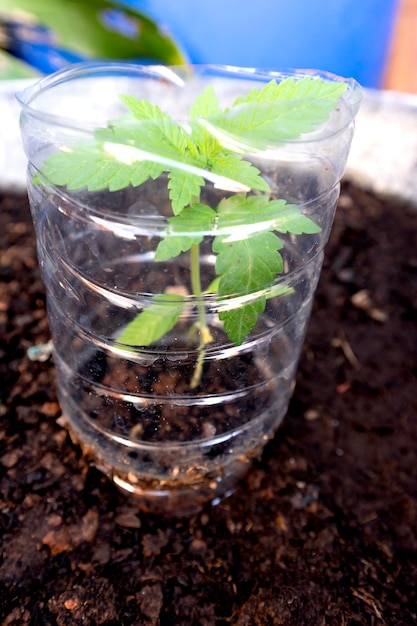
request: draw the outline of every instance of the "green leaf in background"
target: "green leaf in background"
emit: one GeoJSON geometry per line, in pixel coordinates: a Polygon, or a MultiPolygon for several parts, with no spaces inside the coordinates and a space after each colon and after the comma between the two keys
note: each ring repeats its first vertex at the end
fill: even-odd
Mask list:
{"type": "Polygon", "coordinates": [[[110,0],[0,0],[0,14],[19,21],[24,13],[34,21],[50,29],[55,34],[57,46],[75,52],[88,59],[96,58],[103,59],[151,59],[172,65],[183,64],[186,60],[172,38],[161,31],[155,22],[142,12],[130,7],[126,7],[110,0]],[[129,35],[121,32],[112,27],[106,17],[109,13],[116,11],[129,23],[129,35]]]}
{"type": "Polygon", "coordinates": [[[5,51],[0,49],[0,80],[24,79],[37,77],[40,75],[31,66],[17,59],[5,51]]]}

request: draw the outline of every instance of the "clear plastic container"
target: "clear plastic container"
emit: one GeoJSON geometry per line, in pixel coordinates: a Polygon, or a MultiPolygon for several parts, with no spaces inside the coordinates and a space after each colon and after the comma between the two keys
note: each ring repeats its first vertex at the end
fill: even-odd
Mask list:
{"type": "MultiPolygon", "coordinates": [[[[221,297],[210,288],[217,275],[212,245],[214,237],[245,239],[266,228],[262,223],[226,219],[198,233],[201,240],[198,249],[201,289],[196,294],[190,269],[190,250],[162,262],[154,259],[159,242],[170,237],[196,237],[190,230],[170,232],[171,207],[164,175],[136,187],[129,186],[117,191],[74,190],[33,179],[47,156],[92,136],[96,128],[105,126],[124,112],[118,94],[127,93],[151,99],[186,128],[187,110],[206,84],[212,84],[221,102],[227,104],[239,94],[286,74],[209,67],[171,68],[116,65],[82,65],[47,78],[20,94],[22,135],[29,160],[28,189],[37,238],[39,260],[47,292],[48,315],[53,342],[59,400],[71,433],[94,463],[118,485],[136,496],[140,506],[152,512],[179,515],[195,513],[208,501],[214,502],[232,490],[278,427],[287,410],[294,383],[294,377],[339,193],[339,185],[353,133],[353,121],[362,93],[356,82],[348,81],[344,97],[325,123],[298,139],[244,156],[256,166],[270,186],[271,194],[297,206],[320,227],[320,233],[281,235],[283,268],[273,283],[253,291],[221,297]],[[176,325],[149,345],[126,339],[125,329],[138,315],[151,309],[159,295],[169,293],[169,304],[182,310],[176,325]],[[221,320],[222,312],[259,301],[264,296],[266,303],[253,329],[239,346],[228,338],[221,320]],[[202,348],[197,339],[203,318],[210,332],[210,342],[202,348]]],[[[199,201],[213,207],[232,193],[222,181],[203,171],[206,181],[199,201]]],[[[338,77],[323,75],[327,80],[340,81],[338,77]]]]}

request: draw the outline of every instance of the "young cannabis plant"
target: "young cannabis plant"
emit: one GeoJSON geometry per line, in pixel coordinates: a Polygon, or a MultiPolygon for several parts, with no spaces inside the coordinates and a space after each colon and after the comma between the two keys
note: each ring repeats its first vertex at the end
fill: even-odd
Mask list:
{"type": "MultiPolygon", "coordinates": [[[[165,261],[190,251],[191,291],[196,300],[198,313],[199,358],[191,385],[195,388],[200,382],[205,347],[212,340],[202,299],[199,250],[205,232],[220,233],[212,239],[216,274],[215,289],[222,302],[234,295],[255,295],[239,306],[221,308],[219,318],[230,341],[237,345],[241,344],[255,325],[259,314],[263,312],[268,297],[278,293],[273,285],[277,275],[283,272],[280,234],[312,234],[320,231],[319,226],[302,214],[297,206],[272,198],[268,183],[243,155],[259,153],[270,145],[282,144],[312,130],[326,119],[343,94],[346,85],[304,76],[299,80],[288,78],[279,83],[273,80],[260,90],[254,88],[245,96],[240,97],[228,108],[222,109],[212,86],[205,88],[189,111],[189,118],[186,127],[177,123],[157,106],[146,100],[127,95],[119,96],[129,112],[105,128],[96,131],[93,139],[65,149],[47,158],[38,178],[71,190],[86,188],[90,193],[102,190],[117,191],[130,185],[136,187],[151,179],[167,176],[172,215],[168,220],[165,237],[160,241],[155,254],[155,262],[165,261]],[[207,180],[229,193],[216,207],[200,202],[201,191],[207,180]],[[232,237],[227,235],[224,227],[233,223],[242,225],[232,237]]],[[[151,305],[136,316],[118,339],[123,344],[142,346],[154,343],[176,326],[186,304],[178,295],[163,294],[154,297],[151,305]]]]}

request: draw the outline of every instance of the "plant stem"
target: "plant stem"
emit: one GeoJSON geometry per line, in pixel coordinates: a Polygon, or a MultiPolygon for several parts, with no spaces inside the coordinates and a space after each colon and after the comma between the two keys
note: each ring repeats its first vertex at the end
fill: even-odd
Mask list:
{"type": "Polygon", "coordinates": [[[192,292],[197,301],[199,337],[200,335],[199,346],[199,352],[192,379],[190,382],[190,389],[196,388],[200,383],[202,374],[205,352],[205,346],[213,340],[207,322],[206,314],[204,306],[201,284],[199,245],[194,243],[191,248],[191,280],[192,292]]]}

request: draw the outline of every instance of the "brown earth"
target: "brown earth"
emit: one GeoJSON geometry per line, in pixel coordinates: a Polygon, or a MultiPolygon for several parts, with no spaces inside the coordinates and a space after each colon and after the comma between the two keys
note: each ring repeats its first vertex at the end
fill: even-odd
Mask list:
{"type": "Polygon", "coordinates": [[[1,545],[0,578],[0,623],[6,625],[171,625],[404,626],[417,623],[417,359],[417,212],[345,184],[299,369],[296,390],[283,426],[233,496],[191,518],[171,521],[139,513],[134,504],[85,460],[57,421],[60,414],[54,390],[53,362],[30,362],[26,349],[49,338],[44,306],[44,292],[36,262],[35,243],[26,199],[0,194],[0,520],[1,545]]]}

